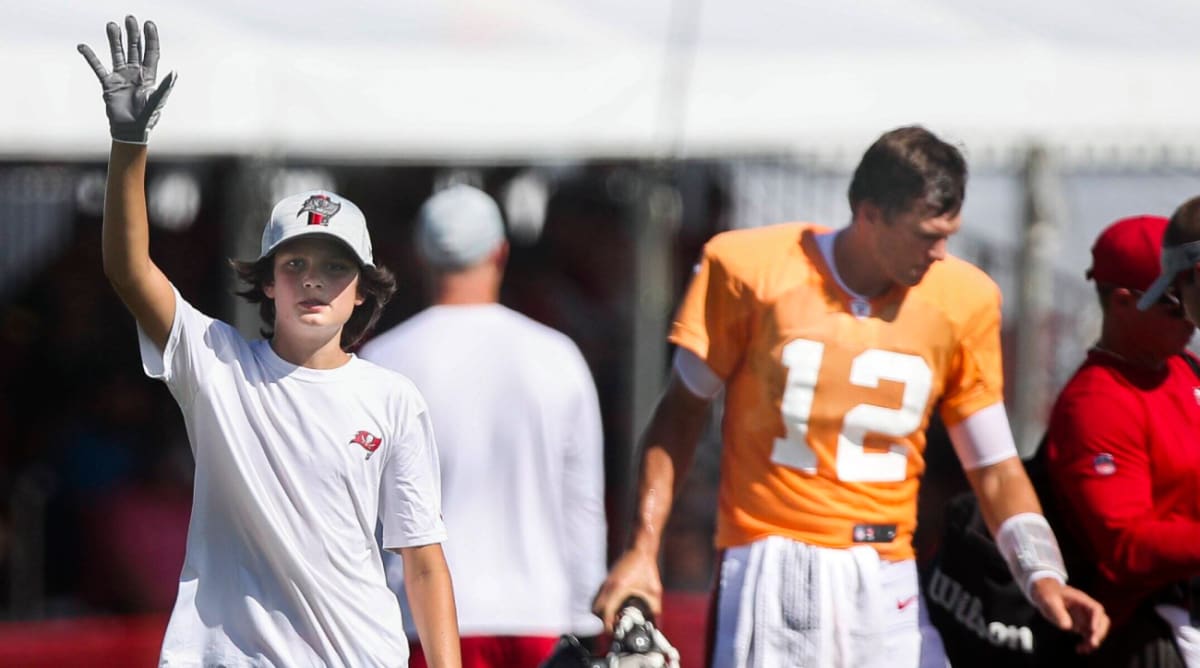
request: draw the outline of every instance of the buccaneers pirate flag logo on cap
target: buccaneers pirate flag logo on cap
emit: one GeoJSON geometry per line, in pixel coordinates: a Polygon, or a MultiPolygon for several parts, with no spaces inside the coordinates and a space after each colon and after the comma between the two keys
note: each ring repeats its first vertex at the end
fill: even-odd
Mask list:
{"type": "Polygon", "coordinates": [[[313,190],[290,195],[279,201],[273,208],[269,219],[263,230],[259,261],[275,251],[280,244],[303,235],[318,234],[334,237],[344,243],[353,253],[361,265],[374,267],[370,239],[365,218],[362,212],[354,203],[331,192],[320,190],[313,190]]]}
{"type": "Polygon", "coordinates": [[[297,214],[298,216],[306,212],[308,213],[308,225],[329,225],[328,219],[336,215],[341,208],[341,204],[333,201],[328,195],[313,195],[304,202],[297,214]]]}

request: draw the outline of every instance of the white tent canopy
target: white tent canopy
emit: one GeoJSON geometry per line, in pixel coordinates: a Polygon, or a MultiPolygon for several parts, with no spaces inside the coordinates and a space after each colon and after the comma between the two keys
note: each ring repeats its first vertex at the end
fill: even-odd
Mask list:
{"type": "Polygon", "coordinates": [[[805,150],[855,157],[881,130],[915,121],[977,147],[1003,147],[1036,139],[1062,146],[1173,146],[1190,156],[1200,141],[1200,45],[1193,36],[1200,23],[1200,3],[1183,0],[1057,0],[957,0],[822,2],[811,0],[525,0],[288,2],[147,0],[113,3],[1,0],[0,54],[8,68],[0,114],[0,155],[100,155],[108,146],[99,87],[74,45],[86,41],[106,60],[105,23],[129,13],[157,21],[163,41],[160,75],[174,68],[181,76],[153,138],[156,151],[176,154],[217,153],[395,159],[484,159],[601,156],[660,157],[805,150]]]}

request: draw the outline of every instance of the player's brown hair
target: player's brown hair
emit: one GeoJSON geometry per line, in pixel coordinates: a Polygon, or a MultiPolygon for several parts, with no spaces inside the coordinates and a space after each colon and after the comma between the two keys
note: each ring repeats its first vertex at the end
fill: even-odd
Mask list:
{"type": "MultiPolygon", "coordinates": [[[[357,306],[342,330],[339,346],[344,350],[348,350],[360,341],[367,332],[375,325],[384,307],[396,291],[396,279],[391,271],[381,266],[372,267],[360,266],[358,292],[364,299],[363,303],[357,306]]],[[[264,338],[272,338],[276,312],[274,300],[267,297],[263,287],[274,282],[274,253],[255,261],[230,260],[231,265],[242,282],[250,287],[234,293],[251,303],[259,305],[259,314],[266,326],[260,331],[264,338]]]]}
{"type": "Polygon", "coordinates": [[[892,130],[882,135],[867,149],[855,171],[848,192],[851,211],[856,213],[859,203],[870,202],[878,206],[888,219],[912,209],[914,205],[921,204],[929,216],[957,215],[963,203],[967,178],[967,164],[960,151],[921,126],[907,126],[892,130]]]}

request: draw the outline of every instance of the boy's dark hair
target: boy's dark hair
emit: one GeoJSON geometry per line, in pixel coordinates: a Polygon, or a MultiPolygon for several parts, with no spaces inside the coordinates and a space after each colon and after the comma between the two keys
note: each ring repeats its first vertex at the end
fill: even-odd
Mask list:
{"type": "MultiPolygon", "coordinates": [[[[357,306],[343,328],[339,346],[344,350],[348,350],[360,341],[367,332],[375,325],[384,307],[396,292],[396,279],[391,271],[381,266],[372,267],[360,266],[358,292],[364,299],[363,303],[357,306]]],[[[262,337],[270,339],[274,334],[273,327],[276,313],[274,301],[265,294],[263,286],[272,284],[274,280],[274,253],[256,261],[230,260],[231,265],[238,275],[239,279],[250,287],[234,293],[251,303],[259,305],[259,314],[266,326],[261,330],[262,337]]]]}
{"type": "Polygon", "coordinates": [[[966,162],[959,150],[920,126],[906,126],[886,132],[867,149],[855,171],[847,193],[852,212],[856,212],[859,204],[867,200],[878,206],[887,220],[910,210],[916,204],[924,204],[926,216],[955,215],[963,205],[967,175],[966,162]]]}

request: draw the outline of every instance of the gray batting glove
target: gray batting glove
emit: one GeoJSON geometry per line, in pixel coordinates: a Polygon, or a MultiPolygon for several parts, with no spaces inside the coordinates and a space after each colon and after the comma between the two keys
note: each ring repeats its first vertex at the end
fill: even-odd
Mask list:
{"type": "Polygon", "coordinates": [[[136,144],[147,144],[149,132],[157,122],[163,106],[177,79],[175,72],[169,73],[159,85],[155,87],[156,73],[159,56],[159,42],[157,28],[151,20],[145,23],[145,47],[144,54],[137,19],[131,15],[125,18],[125,26],[128,37],[128,50],[123,46],[120,27],[111,21],[107,25],[107,36],[112,56],[113,68],[110,74],[88,45],[79,44],[77,48],[96,74],[101,84],[112,136],[115,141],[136,144]]]}

